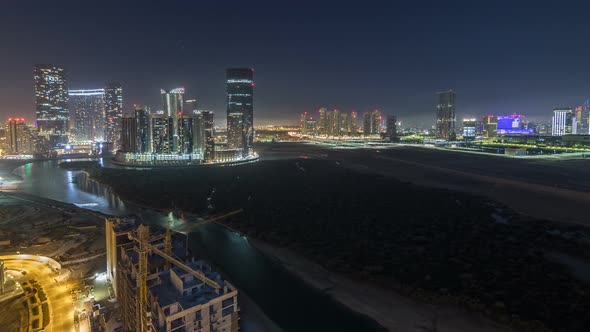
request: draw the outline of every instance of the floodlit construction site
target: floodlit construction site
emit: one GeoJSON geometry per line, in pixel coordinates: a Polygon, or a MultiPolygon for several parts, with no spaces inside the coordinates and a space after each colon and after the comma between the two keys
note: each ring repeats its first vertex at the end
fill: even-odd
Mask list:
{"type": "Polygon", "coordinates": [[[188,331],[197,332],[222,331],[226,332],[238,331],[238,310],[237,289],[203,261],[190,257],[187,247],[182,238],[173,237],[169,225],[164,232],[151,232],[148,226],[136,224],[133,219],[107,218],[105,228],[107,252],[107,276],[110,280],[119,305],[123,331],[188,331]]]}

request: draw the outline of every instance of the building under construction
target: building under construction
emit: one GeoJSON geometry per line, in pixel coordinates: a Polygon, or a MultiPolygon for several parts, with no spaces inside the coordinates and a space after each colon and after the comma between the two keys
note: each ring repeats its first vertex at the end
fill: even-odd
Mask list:
{"type": "Polygon", "coordinates": [[[235,287],[226,281],[205,262],[188,257],[188,251],[181,241],[174,241],[168,226],[165,232],[151,233],[146,225],[136,225],[131,219],[106,218],[107,263],[107,272],[119,303],[125,331],[159,331],[226,332],[238,331],[238,312],[237,291],[235,287]]]}

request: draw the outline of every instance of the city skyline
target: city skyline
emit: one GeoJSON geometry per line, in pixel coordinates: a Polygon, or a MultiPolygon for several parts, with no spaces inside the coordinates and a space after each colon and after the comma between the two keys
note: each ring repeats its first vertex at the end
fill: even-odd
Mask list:
{"type": "Polygon", "coordinates": [[[223,9],[214,4],[202,5],[181,3],[186,10],[179,19],[158,5],[137,6],[132,1],[119,5],[120,11],[110,18],[104,9],[91,7],[88,11],[71,16],[76,7],[66,3],[50,8],[45,5],[13,5],[2,23],[6,31],[16,31],[1,39],[6,60],[1,66],[8,83],[0,91],[5,104],[0,110],[0,116],[32,118],[33,102],[31,95],[30,66],[35,63],[55,63],[67,68],[70,89],[86,89],[114,79],[126,88],[125,111],[131,111],[133,104],[158,105],[157,91],[163,86],[183,86],[194,92],[201,108],[219,112],[224,111],[223,78],[219,76],[227,68],[238,66],[257,68],[257,117],[262,124],[270,121],[291,122],[295,115],[329,105],[345,111],[379,109],[386,113],[394,113],[405,123],[432,125],[431,107],[435,100],[433,92],[452,89],[462,96],[458,101],[458,118],[492,114],[526,113],[530,118],[549,118],[552,109],[561,105],[575,107],[590,97],[590,85],[582,75],[583,60],[590,51],[584,42],[588,27],[568,23],[578,21],[584,11],[543,6],[533,8],[492,4],[477,8],[464,2],[456,2],[457,11],[433,5],[425,9],[410,5],[376,4],[367,8],[321,5],[309,13],[304,6],[281,9],[274,5],[253,4],[251,8],[237,7],[244,15],[226,15],[223,9]],[[48,19],[40,16],[45,12],[59,19],[56,25],[63,28],[78,27],[71,35],[55,39],[50,30],[33,34],[48,19]],[[234,29],[250,22],[251,32],[245,39],[233,34],[234,29]],[[123,27],[116,21],[123,16],[125,20],[143,17],[134,28],[123,27]],[[208,13],[199,23],[181,19],[192,12],[208,13]],[[30,27],[16,17],[23,12],[32,12],[33,19],[30,27]],[[439,31],[434,28],[447,15],[456,22],[439,31]],[[564,19],[546,28],[541,22],[558,14],[564,19]],[[87,22],[105,20],[106,31],[101,33],[87,22]],[[319,22],[299,28],[296,23],[303,19],[319,22]],[[32,40],[38,42],[33,48],[44,48],[43,55],[30,51],[32,40]],[[121,32],[120,40],[107,39],[113,32],[121,32]],[[492,16],[495,24],[487,26],[481,20],[492,16]],[[557,52],[558,49],[576,49],[576,52],[557,52]],[[176,23],[172,29],[166,26],[172,19],[176,23]],[[512,49],[509,57],[501,50],[512,49]],[[441,44],[453,46],[441,50],[441,44]],[[241,52],[228,52],[235,47],[241,52]],[[74,48],[82,53],[70,52],[74,48]]]}

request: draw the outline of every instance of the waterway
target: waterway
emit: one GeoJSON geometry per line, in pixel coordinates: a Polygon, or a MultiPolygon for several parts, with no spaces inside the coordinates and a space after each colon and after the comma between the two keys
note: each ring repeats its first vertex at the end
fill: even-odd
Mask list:
{"type": "MultiPolygon", "coordinates": [[[[338,331],[353,331],[358,332],[385,331],[377,323],[367,317],[357,314],[335,301],[327,295],[309,286],[286,270],[272,258],[265,255],[250,244],[248,238],[216,224],[207,224],[193,230],[189,235],[189,246],[193,253],[197,253],[206,259],[224,273],[241,291],[246,293],[265,313],[273,321],[284,330],[289,332],[338,331]]],[[[112,215],[139,214],[147,224],[164,225],[170,217],[167,213],[139,208],[118,198],[109,188],[87,178],[84,173],[64,170],[58,167],[56,161],[43,161],[24,165],[15,169],[10,179],[4,183],[5,187],[18,191],[76,205],[80,207],[112,215]]],[[[191,223],[197,221],[190,218],[185,221],[174,220],[174,224],[191,223]]]]}

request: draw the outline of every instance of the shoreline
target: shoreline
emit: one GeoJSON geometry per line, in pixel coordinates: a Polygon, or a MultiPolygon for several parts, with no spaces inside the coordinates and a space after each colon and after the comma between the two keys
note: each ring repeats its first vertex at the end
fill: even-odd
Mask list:
{"type": "MultiPolygon", "coordinates": [[[[255,239],[248,237],[250,244],[267,256],[273,259],[288,271],[310,286],[329,296],[338,303],[343,305],[353,312],[370,318],[386,329],[392,332],[416,332],[428,330],[450,332],[472,331],[477,332],[503,332],[514,331],[514,329],[491,320],[478,313],[469,311],[458,306],[448,305],[439,305],[424,303],[390,290],[383,289],[371,284],[351,280],[345,276],[329,271],[318,264],[289,249],[283,248],[255,239]]],[[[231,231],[246,236],[232,226],[219,222],[215,222],[231,231]]]]}
{"type": "MultiPolygon", "coordinates": [[[[240,329],[245,332],[284,332],[284,330],[275,323],[252,299],[247,293],[238,288],[238,292],[240,299],[241,323],[240,329]]],[[[56,209],[65,211],[69,210],[73,213],[83,213],[95,216],[103,220],[96,225],[104,227],[104,219],[110,217],[126,217],[124,216],[111,215],[102,212],[77,206],[78,205],[20,191],[0,191],[0,194],[5,194],[29,203],[41,205],[51,209],[56,209]]],[[[165,210],[155,208],[132,201],[126,201],[125,203],[141,210],[150,210],[159,214],[165,214],[165,210]]],[[[91,177],[89,173],[84,170],[76,170],[85,174],[87,179],[107,188],[110,191],[116,194],[112,187],[97,180],[91,177]]],[[[17,168],[23,165],[21,164],[12,169],[11,173],[17,168]]],[[[190,213],[192,215],[197,216],[196,214],[190,213]]]]}
{"type": "MultiPolygon", "coordinates": [[[[242,312],[241,319],[242,323],[241,330],[245,332],[284,332],[284,330],[277,325],[244,291],[238,288],[240,300],[240,307],[242,312]]],[[[68,210],[72,213],[80,214],[85,213],[96,217],[102,219],[109,217],[118,217],[97,211],[79,207],[74,204],[64,202],[36,195],[15,191],[9,192],[0,192],[0,194],[7,195],[26,202],[22,204],[27,204],[41,205],[49,209],[54,209],[63,211],[68,210]]],[[[0,253],[12,253],[12,250],[0,250],[0,253]]],[[[98,222],[97,227],[104,226],[104,219],[103,222],[98,222]]],[[[152,210],[155,212],[162,213],[162,211],[152,210]]],[[[144,209],[150,209],[148,206],[144,209]]]]}
{"type": "Polygon", "coordinates": [[[290,250],[254,240],[254,246],[266,255],[274,258],[284,267],[306,283],[328,295],[351,310],[374,320],[379,324],[390,331],[423,331],[428,328],[439,331],[473,331],[488,332],[513,331],[513,330],[490,320],[477,313],[473,313],[461,308],[448,305],[435,305],[423,303],[390,290],[386,290],[370,284],[351,280],[346,277],[329,271],[318,264],[290,250]]]}
{"type": "MultiPolygon", "coordinates": [[[[367,317],[389,331],[420,331],[436,328],[440,331],[465,331],[488,332],[514,331],[508,327],[494,321],[476,312],[471,312],[458,306],[446,305],[435,305],[421,302],[410,297],[366,283],[358,282],[349,279],[345,276],[336,274],[325,269],[316,263],[288,249],[280,248],[247,236],[252,246],[268,257],[276,261],[290,273],[311,287],[329,296],[335,301],[355,313],[367,317]]],[[[234,232],[245,236],[242,232],[223,222],[214,222],[234,232]]],[[[132,200],[125,202],[146,209],[155,210],[132,200]]],[[[87,173],[89,179],[107,187],[114,192],[113,188],[93,178],[87,173]]],[[[189,211],[188,215],[197,215],[189,211]]]]}

